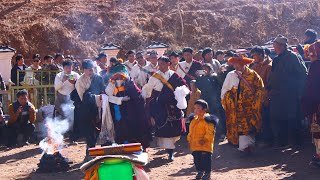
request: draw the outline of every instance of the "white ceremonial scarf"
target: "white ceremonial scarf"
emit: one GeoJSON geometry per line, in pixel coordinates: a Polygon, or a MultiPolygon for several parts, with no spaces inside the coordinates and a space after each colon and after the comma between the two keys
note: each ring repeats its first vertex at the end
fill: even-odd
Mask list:
{"type": "Polygon", "coordinates": [[[91,84],[91,78],[86,76],[83,74],[76,82],[75,87],[79,96],[82,102],[83,98],[83,95],[86,90],[88,90],[91,84]]]}

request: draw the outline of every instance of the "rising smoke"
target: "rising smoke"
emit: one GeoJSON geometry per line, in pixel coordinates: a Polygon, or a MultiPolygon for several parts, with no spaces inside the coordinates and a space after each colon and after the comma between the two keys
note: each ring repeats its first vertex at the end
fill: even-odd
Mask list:
{"type": "Polygon", "coordinates": [[[72,129],[74,118],[74,107],[72,103],[67,103],[69,104],[64,104],[61,106],[65,117],[58,116],[58,117],[53,118],[49,117],[45,118],[45,125],[43,129],[43,130],[46,135],[46,136],[39,144],[40,147],[43,151],[43,153],[52,154],[63,149],[64,145],[64,134],[70,130],[72,129]]]}

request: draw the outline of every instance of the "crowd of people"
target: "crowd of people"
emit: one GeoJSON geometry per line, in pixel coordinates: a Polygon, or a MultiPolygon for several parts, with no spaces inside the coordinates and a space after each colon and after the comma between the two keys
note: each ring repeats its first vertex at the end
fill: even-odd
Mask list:
{"type": "MultiPolygon", "coordinates": [[[[313,30],[306,30],[306,38],[305,46],[298,46],[299,53],[293,52],[288,45],[288,39],[280,34],[273,41],[273,47],[276,55],[273,59],[269,56],[271,50],[260,46],[254,46],[251,50],[249,56],[245,54],[239,54],[234,50],[214,52],[211,48],[206,48],[198,52],[189,47],[185,47],[179,52],[172,51],[160,56],[156,51],[144,52],[131,50],[126,53],[126,61],[121,59],[113,58],[108,59],[108,55],[101,52],[95,60],[84,60],[81,64],[82,71],[75,72],[73,68],[74,61],[59,54],[54,58],[50,56],[45,57],[41,68],[39,64],[40,56],[34,54],[33,63],[29,68],[25,66],[21,55],[16,55],[16,64],[12,69],[12,82],[17,85],[24,81],[26,74],[17,77],[16,70],[37,69],[62,70],[54,77],[54,87],[56,92],[55,107],[58,117],[66,118],[61,105],[69,103],[74,103],[74,122],[71,138],[74,141],[84,136],[87,144],[87,156],[88,160],[88,148],[94,147],[98,144],[104,145],[121,144],[140,142],[145,150],[149,147],[154,136],[160,148],[166,149],[169,160],[174,160],[175,143],[179,140],[182,134],[186,134],[198,173],[197,178],[210,179],[211,159],[215,137],[219,142],[227,139],[228,143],[237,147],[242,157],[251,154],[256,144],[263,147],[272,147],[276,149],[301,146],[303,142],[301,132],[303,119],[310,119],[312,138],[317,150],[312,160],[320,166],[320,96],[317,95],[320,90],[320,82],[318,77],[320,73],[320,41],[316,41],[317,33],[313,30]],[[312,62],[309,70],[305,65],[306,58],[312,62]]],[[[16,101],[9,106],[9,112],[10,118],[7,125],[11,132],[19,132],[23,134],[25,142],[34,129],[32,125],[35,121],[34,108],[28,101],[28,93],[24,90],[18,92],[16,101]]],[[[11,146],[16,137],[9,133],[11,146]]]]}

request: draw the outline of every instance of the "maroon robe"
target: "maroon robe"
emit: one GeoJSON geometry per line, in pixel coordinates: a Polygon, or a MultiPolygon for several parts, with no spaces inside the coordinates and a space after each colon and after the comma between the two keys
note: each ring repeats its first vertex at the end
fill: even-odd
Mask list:
{"type": "Polygon", "coordinates": [[[120,97],[129,96],[131,100],[122,103],[121,105],[117,105],[110,102],[110,108],[111,112],[114,122],[115,129],[116,143],[121,144],[126,142],[130,143],[134,143],[138,142],[141,143],[144,149],[149,147],[150,143],[152,139],[150,130],[150,126],[147,120],[146,114],[144,110],[144,101],[141,95],[141,91],[132,80],[127,80],[124,85],[124,91],[120,91],[114,96],[120,97]],[[119,121],[116,120],[115,115],[115,106],[119,106],[121,117],[119,121]]]}
{"type": "MultiPolygon", "coordinates": [[[[316,122],[319,126],[320,124],[320,60],[317,60],[311,64],[307,78],[307,80],[304,95],[303,95],[301,104],[302,110],[306,116],[310,116],[316,113],[317,113],[317,118],[316,122]]],[[[317,133],[313,133],[313,137],[317,139],[320,139],[320,134],[318,131],[317,133]]]]}

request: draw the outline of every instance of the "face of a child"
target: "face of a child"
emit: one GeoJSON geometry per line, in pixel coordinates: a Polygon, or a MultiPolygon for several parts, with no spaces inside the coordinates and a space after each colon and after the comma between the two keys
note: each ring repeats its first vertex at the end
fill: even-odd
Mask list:
{"type": "Polygon", "coordinates": [[[195,104],[194,107],[194,113],[199,116],[203,115],[204,113],[205,115],[206,109],[203,109],[202,106],[201,106],[197,104],[195,104]]]}

